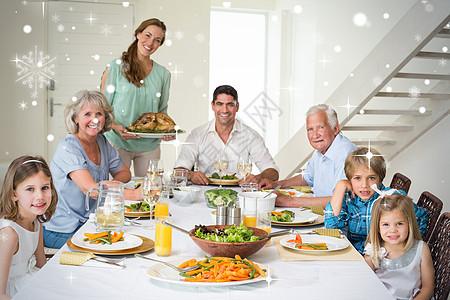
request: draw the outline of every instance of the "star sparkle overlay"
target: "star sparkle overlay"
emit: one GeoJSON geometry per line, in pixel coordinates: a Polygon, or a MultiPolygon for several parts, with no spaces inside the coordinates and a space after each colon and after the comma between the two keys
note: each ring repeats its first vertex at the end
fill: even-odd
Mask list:
{"type": "Polygon", "coordinates": [[[377,155],[372,153],[371,151],[371,147],[370,140],[368,142],[368,152],[366,154],[362,155],[353,155],[356,156],[365,156],[368,160],[368,166],[369,170],[371,169],[370,162],[372,158],[376,156],[380,156],[382,157],[385,155],[377,155]]]}
{"type": "Polygon", "coordinates": [[[421,93],[421,91],[418,87],[414,86],[412,86],[412,87],[408,89],[409,95],[410,97],[415,99],[419,97],[421,93]]]}
{"type": "Polygon", "coordinates": [[[44,55],[43,51],[38,51],[37,46],[35,46],[34,51],[29,51],[28,55],[23,55],[21,59],[16,55],[16,57],[13,61],[16,63],[16,67],[18,70],[17,75],[20,77],[14,82],[22,81],[22,85],[26,85],[32,90],[31,97],[34,99],[38,98],[38,87],[41,88],[49,84],[55,74],[54,70],[55,66],[54,62],[57,58],[52,58],[48,55],[44,55]]]}
{"type": "Polygon", "coordinates": [[[179,147],[183,145],[191,145],[194,143],[183,142],[179,140],[179,134],[178,132],[180,128],[177,124],[174,128],[175,130],[175,138],[174,140],[166,141],[162,141],[162,144],[166,144],[173,145],[175,148],[175,161],[176,161],[178,157],[179,147]]]}
{"type": "Polygon", "coordinates": [[[326,67],[326,64],[332,61],[327,59],[326,60],[325,54],[322,59],[323,60],[318,60],[319,63],[320,61],[323,65],[323,69],[327,68],[326,67]]]}
{"type": "Polygon", "coordinates": [[[343,106],[339,106],[339,107],[346,108],[347,110],[347,116],[349,116],[350,109],[352,108],[356,108],[357,106],[352,105],[351,106],[350,101],[348,96],[347,103],[347,104],[343,106]]]}
{"type": "Polygon", "coordinates": [[[113,33],[112,30],[112,26],[111,26],[107,24],[101,26],[101,30],[100,33],[105,35],[106,37],[112,34],[113,33]]]}
{"type": "Polygon", "coordinates": [[[69,279],[71,285],[73,283],[73,279],[75,279],[77,278],[73,276],[72,272],[70,272],[70,275],[64,278],[69,279]]]}
{"type": "Polygon", "coordinates": [[[20,109],[25,110],[27,107],[28,109],[28,103],[27,103],[23,101],[20,103],[19,102],[19,107],[20,109]]]}
{"type": "Polygon", "coordinates": [[[447,63],[446,59],[443,58],[438,61],[439,66],[444,67],[448,64],[447,63]]]}

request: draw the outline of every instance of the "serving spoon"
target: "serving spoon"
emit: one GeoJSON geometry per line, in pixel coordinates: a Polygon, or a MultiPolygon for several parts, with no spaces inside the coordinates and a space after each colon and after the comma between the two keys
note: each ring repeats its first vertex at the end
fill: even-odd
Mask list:
{"type": "Polygon", "coordinates": [[[171,223],[169,223],[165,221],[161,221],[162,224],[173,228],[178,230],[189,235],[190,235],[190,232],[173,224],[171,223]]]}
{"type": "Polygon", "coordinates": [[[282,231],[273,232],[269,234],[262,236],[259,237],[259,241],[260,240],[267,238],[271,238],[277,236],[289,234],[293,234],[294,233],[294,229],[290,228],[292,229],[280,230],[282,231]]]}
{"type": "Polygon", "coordinates": [[[199,268],[197,265],[195,266],[183,268],[179,268],[174,265],[167,262],[162,261],[158,260],[148,257],[144,256],[140,254],[135,254],[135,257],[141,258],[157,262],[161,263],[177,271],[178,272],[183,273],[191,271],[199,268]]]}

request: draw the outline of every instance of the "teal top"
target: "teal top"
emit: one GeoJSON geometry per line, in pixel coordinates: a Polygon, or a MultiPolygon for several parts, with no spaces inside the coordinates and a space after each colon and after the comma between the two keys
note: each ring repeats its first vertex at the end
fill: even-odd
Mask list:
{"type": "MultiPolygon", "coordinates": [[[[121,73],[122,59],[114,59],[108,65],[108,72],[104,89],[104,94],[108,99],[114,110],[115,121],[120,125],[127,127],[139,117],[143,113],[153,112],[156,113],[160,112],[167,113],[170,83],[170,73],[166,68],[153,61],[153,67],[150,73],[144,80],[144,85],[137,87],[126,79],[121,73]]],[[[128,151],[137,152],[151,151],[157,147],[160,142],[160,138],[145,138],[129,140],[123,140],[119,133],[114,130],[110,130],[104,134],[111,143],[118,147],[128,151]]]]}

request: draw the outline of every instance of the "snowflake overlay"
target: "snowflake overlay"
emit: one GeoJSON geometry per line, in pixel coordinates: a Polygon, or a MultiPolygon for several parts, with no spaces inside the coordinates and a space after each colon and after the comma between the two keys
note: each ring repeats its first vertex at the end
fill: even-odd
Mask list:
{"type": "Polygon", "coordinates": [[[29,88],[34,90],[33,91],[30,96],[35,99],[39,97],[38,96],[37,89],[49,84],[52,77],[55,73],[54,68],[55,66],[52,62],[57,58],[50,58],[49,55],[44,55],[42,51],[38,51],[35,45],[34,53],[31,51],[29,51],[28,56],[23,54],[22,59],[17,58],[17,54],[15,60],[11,60],[15,62],[18,69],[17,75],[20,77],[15,82],[22,81],[23,85],[28,85],[29,88]]]}

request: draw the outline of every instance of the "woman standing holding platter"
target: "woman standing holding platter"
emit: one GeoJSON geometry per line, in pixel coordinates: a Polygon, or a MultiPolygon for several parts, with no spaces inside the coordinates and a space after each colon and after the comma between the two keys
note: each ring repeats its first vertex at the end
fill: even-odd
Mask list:
{"type": "MultiPolygon", "coordinates": [[[[135,134],[128,134],[126,128],[143,113],[152,112],[156,113],[160,112],[167,113],[170,83],[170,74],[168,70],[151,59],[151,55],[165,42],[166,26],[162,21],[154,18],[143,21],[135,31],[135,39],[119,59],[112,60],[108,65],[102,76],[101,91],[105,94],[114,110],[115,120],[112,131],[104,133],[110,143],[117,149],[124,163],[129,167],[134,164],[135,176],[141,177],[145,176],[148,160],[158,160],[160,156],[160,138],[142,138],[135,134]]],[[[162,140],[170,140],[171,136],[164,136],[162,140]]]]}

